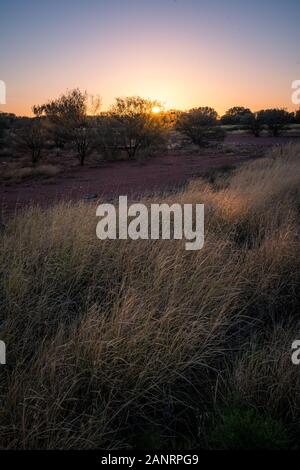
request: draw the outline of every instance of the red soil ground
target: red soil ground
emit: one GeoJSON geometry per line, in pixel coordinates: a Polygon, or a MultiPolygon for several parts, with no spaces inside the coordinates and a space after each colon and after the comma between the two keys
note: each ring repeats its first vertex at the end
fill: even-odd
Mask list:
{"type": "Polygon", "coordinates": [[[57,176],[52,180],[35,179],[25,181],[8,186],[3,185],[0,189],[0,219],[5,221],[8,215],[33,203],[45,206],[61,200],[81,200],[87,194],[97,194],[100,199],[110,199],[114,196],[123,195],[139,195],[151,192],[170,190],[180,187],[193,178],[203,175],[213,168],[236,164],[258,155],[255,149],[263,150],[276,144],[282,144],[291,139],[282,137],[276,139],[268,137],[264,137],[257,139],[251,136],[239,135],[229,135],[226,140],[226,144],[233,147],[234,153],[209,152],[184,154],[180,152],[169,151],[166,155],[148,159],[143,162],[130,161],[104,162],[94,167],[76,167],[57,176]],[[248,152],[244,151],[248,145],[248,152]]]}

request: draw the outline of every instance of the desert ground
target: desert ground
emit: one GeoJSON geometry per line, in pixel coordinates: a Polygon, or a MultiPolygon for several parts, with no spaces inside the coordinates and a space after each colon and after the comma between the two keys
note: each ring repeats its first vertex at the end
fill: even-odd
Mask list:
{"type": "MultiPolygon", "coordinates": [[[[73,201],[103,199],[111,199],[119,195],[126,194],[133,197],[151,193],[175,190],[181,187],[193,179],[202,176],[211,179],[218,173],[229,172],[238,165],[251,159],[260,158],[272,147],[299,141],[300,137],[287,135],[276,138],[267,136],[256,138],[248,134],[241,134],[233,133],[227,135],[224,144],[216,149],[189,149],[164,151],[152,158],[148,158],[138,161],[90,161],[83,169],[77,166],[73,156],[64,155],[43,159],[42,168],[46,167],[45,175],[31,176],[24,178],[16,178],[1,180],[0,193],[1,218],[4,222],[8,216],[33,204],[37,204],[43,207],[62,201],[73,201]],[[50,165],[46,166],[49,159],[50,165]]],[[[4,154],[0,160],[2,174],[10,163],[4,154]]],[[[29,163],[23,163],[27,168],[29,163]]]]}
{"type": "Polygon", "coordinates": [[[170,151],[165,155],[142,161],[105,163],[93,168],[92,163],[83,168],[67,164],[60,174],[46,179],[38,177],[3,185],[1,191],[5,220],[0,231],[1,301],[0,335],[7,343],[8,365],[0,369],[0,446],[4,449],[194,449],[299,449],[300,397],[299,368],[291,360],[291,346],[299,332],[299,284],[300,280],[299,237],[299,144],[296,139],[240,136],[232,136],[217,150],[170,151]],[[82,198],[91,191],[106,199],[125,192],[144,203],[205,203],[205,242],[202,250],[190,252],[185,250],[183,240],[98,240],[95,235],[95,206],[82,198]]]}

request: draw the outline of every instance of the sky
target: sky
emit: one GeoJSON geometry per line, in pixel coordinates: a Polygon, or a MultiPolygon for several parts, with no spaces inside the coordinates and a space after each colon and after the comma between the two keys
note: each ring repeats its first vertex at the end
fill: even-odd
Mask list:
{"type": "Polygon", "coordinates": [[[285,107],[291,110],[295,108],[291,101],[291,82],[300,78],[300,0],[84,0],[0,0],[0,80],[6,81],[6,104],[0,106],[0,110],[21,115],[30,115],[32,106],[56,97],[67,90],[77,87],[90,93],[101,95],[104,110],[111,104],[116,96],[129,96],[136,95],[159,100],[168,108],[186,109],[197,106],[212,106],[221,114],[230,107],[238,105],[249,107],[254,111],[266,107],[285,107]]]}

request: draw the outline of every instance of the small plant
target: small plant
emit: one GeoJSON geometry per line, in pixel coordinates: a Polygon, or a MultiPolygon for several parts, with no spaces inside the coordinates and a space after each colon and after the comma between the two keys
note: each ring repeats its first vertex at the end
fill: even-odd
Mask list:
{"type": "Polygon", "coordinates": [[[286,431],[281,423],[269,417],[262,416],[253,410],[244,410],[237,408],[225,410],[221,416],[221,421],[211,433],[210,439],[213,447],[229,450],[240,449],[284,449],[288,447],[289,441],[286,431]]]}

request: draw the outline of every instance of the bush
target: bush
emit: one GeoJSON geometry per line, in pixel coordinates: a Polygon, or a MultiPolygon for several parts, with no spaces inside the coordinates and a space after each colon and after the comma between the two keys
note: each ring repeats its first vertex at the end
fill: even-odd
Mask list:
{"type": "Polygon", "coordinates": [[[283,131],[287,128],[287,126],[291,121],[291,115],[286,110],[274,108],[275,109],[270,109],[262,110],[257,113],[257,117],[268,129],[271,135],[275,137],[279,135],[283,131]]]}
{"type": "Polygon", "coordinates": [[[45,115],[50,125],[50,130],[58,148],[61,148],[65,142],[71,142],[75,150],[81,166],[83,166],[87,156],[92,153],[94,141],[94,133],[91,126],[92,122],[88,115],[88,94],[82,92],[78,89],[74,89],[62,95],[57,99],[51,101],[45,104],[33,106],[33,110],[34,114],[39,117],[45,115]]]}
{"type": "Polygon", "coordinates": [[[10,129],[12,128],[15,120],[16,120],[16,116],[14,114],[10,113],[8,113],[0,112],[0,147],[2,146],[5,136],[9,130],[10,129]]]}
{"type": "Polygon", "coordinates": [[[97,121],[96,130],[96,135],[95,146],[99,151],[105,160],[115,160],[120,158],[122,152],[122,148],[120,140],[120,136],[115,121],[109,114],[105,114],[98,117],[97,121]]]}
{"type": "Polygon", "coordinates": [[[217,113],[214,109],[207,107],[193,108],[189,111],[179,115],[176,124],[176,129],[188,138],[190,139],[193,144],[203,147],[216,142],[224,140],[226,134],[222,128],[218,124],[217,117],[217,113]]]}
{"type": "Polygon", "coordinates": [[[243,124],[243,120],[246,115],[250,115],[252,114],[251,109],[238,106],[228,109],[226,112],[221,118],[221,123],[225,125],[236,125],[243,124]]]}
{"type": "Polygon", "coordinates": [[[125,98],[117,98],[115,103],[111,108],[109,114],[109,125],[106,127],[104,135],[102,132],[102,141],[104,137],[104,147],[121,150],[126,152],[129,159],[133,159],[137,157],[140,152],[149,148],[161,145],[166,140],[167,121],[163,112],[154,113],[153,108],[162,108],[161,104],[156,101],[147,100],[140,97],[127,97],[125,98]]]}
{"type": "Polygon", "coordinates": [[[295,123],[300,124],[300,108],[296,111],[295,111],[294,115],[294,119],[295,123]]]}
{"type": "Polygon", "coordinates": [[[281,423],[269,417],[265,417],[252,410],[246,410],[233,408],[225,410],[220,417],[221,421],[211,433],[210,437],[211,443],[214,448],[229,450],[238,450],[263,449],[267,450],[276,449],[286,449],[289,444],[289,439],[286,431],[281,423]]]}
{"type": "Polygon", "coordinates": [[[248,113],[243,115],[241,119],[241,123],[244,127],[245,128],[251,131],[255,137],[259,137],[263,129],[264,125],[264,120],[262,119],[262,115],[258,113],[248,113]]]}
{"type": "Polygon", "coordinates": [[[42,157],[42,153],[45,147],[46,139],[45,130],[41,121],[38,117],[33,119],[27,119],[22,126],[18,128],[17,133],[16,145],[18,150],[25,153],[30,155],[32,164],[34,166],[39,162],[42,157]]]}

